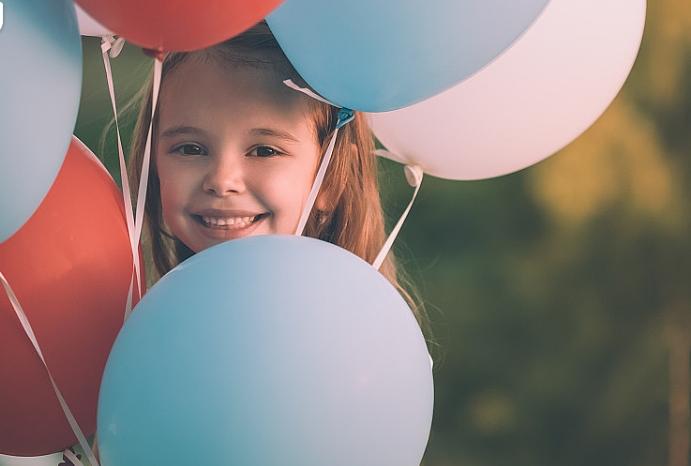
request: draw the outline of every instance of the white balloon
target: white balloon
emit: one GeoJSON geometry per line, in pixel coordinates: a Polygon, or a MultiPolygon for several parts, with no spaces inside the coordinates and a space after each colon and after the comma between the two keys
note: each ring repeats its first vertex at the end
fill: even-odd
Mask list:
{"type": "Polygon", "coordinates": [[[112,32],[103,26],[84,11],[80,6],[75,4],[77,13],[77,17],[80,34],[83,36],[94,36],[98,37],[113,34],[112,32]]]}
{"type": "Polygon", "coordinates": [[[369,115],[373,131],[395,160],[420,166],[427,174],[449,179],[468,180],[495,177],[523,169],[553,154],[574,140],[598,119],[619,92],[630,72],[639,49],[645,22],[646,0],[551,0],[537,21],[514,45],[478,73],[445,92],[422,102],[399,110],[369,115]]]}

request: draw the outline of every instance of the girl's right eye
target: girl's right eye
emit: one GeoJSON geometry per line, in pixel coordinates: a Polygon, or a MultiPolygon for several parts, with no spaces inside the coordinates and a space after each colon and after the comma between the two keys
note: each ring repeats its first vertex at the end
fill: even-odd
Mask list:
{"type": "Polygon", "coordinates": [[[176,152],[182,155],[187,156],[206,155],[206,151],[200,146],[196,144],[190,143],[185,143],[174,147],[173,152],[176,152]]]}

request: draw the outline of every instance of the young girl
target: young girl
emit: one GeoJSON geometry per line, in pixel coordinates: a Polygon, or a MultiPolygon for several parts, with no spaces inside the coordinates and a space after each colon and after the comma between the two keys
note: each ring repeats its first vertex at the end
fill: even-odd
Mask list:
{"type": "MultiPolygon", "coordinates": [[[[262,22],[244,33],[221,44],[200,51],[168,53],[163,61],[158,109],[153,123],[153,141],[146,202],[147,240],[158,278],[195,253],[220,242],[257,234],[294,234],[322,157],[336,127],[338,108],[290,88],[282,82],[288,78],[302,87],[307,86],[280,49],[266,23],[262,22]]],[[[335,147],[321,188],[304,230],[305,235],[333,243],[372,263],[387,238],[377,185],[377,164],[372,137],[363,114],[355,113],[355,119],[340,128],[335,147]]],[[[151,88],[149,84],[136,126],[130,165],[133,190],[137,192],[151,111],[151,88]]],[[[425,323],[421,312],[402,285],[391,253],[379,269],[409,302],[420,324],[425,323]]]]}

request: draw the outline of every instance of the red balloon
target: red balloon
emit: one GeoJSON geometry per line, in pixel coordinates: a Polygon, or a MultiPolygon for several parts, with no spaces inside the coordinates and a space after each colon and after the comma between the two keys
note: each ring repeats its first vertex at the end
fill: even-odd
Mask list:
{"type": "Polygon", "coordinates": [[[144,48],[167,51],[187,51],[205,48],[237,35],[260,21],[284,1],[281,0],[130,0],[75,0],[79,5],[94,19],[111,31],[144,48]]]}
{"type": "MultiPolygon", "coordinates": [[[[27,317],[57,385],[85,435],[95,432],[97,399],[101,378],[110,349],[123,322],[133,265],[121,191],[101,163],[85,145],[73,137],[61,170],[45,199],[27,223],[11,237],[0,244],[0,268],[16,295],[27,317]]],[[[0,288],[0,453],[18,456],[38,456],[59,451],[77,442],[56,397],[46,370],[21,325],[4,290],[0,288]]]]}

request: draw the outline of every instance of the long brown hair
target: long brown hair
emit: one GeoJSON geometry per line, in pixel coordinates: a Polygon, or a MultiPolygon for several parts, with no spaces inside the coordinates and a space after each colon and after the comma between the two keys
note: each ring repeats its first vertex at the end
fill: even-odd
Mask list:
{"type": "MultiPolygon", "coordinates": [[[[333,154],[318,196],[305,228],[304,235],[333,243],[355,254],[370,263],[374,261],[386,238],[384,218],[377,183],[377,164],[373,138],[364,114],[355,111],[355,118],[340,128],[333,154]]],[[[248,66],[263,66],[274,72],[281,79],[290,79],[301,86],[308,87],[286,58],[265,22],[261,22],[244,33],[218,45],[200,51],[167,53],[162,65],[161,88],[167,78],[192,55],[196,54],[207,60],[217,60],[221,63],[238,63],[248,66]]],[[[150,245],[150,256],[158,278],[195,253],[169,232],[163,218],[160,197],[160,187],[155,160],[152,154],[145,208],[147,229],[144,243],[150,245]]],[[[135,127],[129,166],[132,191],[137,194],[148,130],[151,120],[151,102],[152,86],[151,82],[143,88],[138,121],[135,127]]],[[[311,115],[314,119],[317,140],[321,146],[323,155],[336,128],[338,108],[311,98],[311,115]]],[[[426,323],[421,307],[401,283],[405,280],[397,270],[393,254],[389,253],[379,270],[401,293],[411,306],[419,323],[424,327],[426,323]]],[[[152,134],[156,134],[156,117],[154,117],[152,134]]],[[[155,154],[156,141],[154,136],[151,153],[155,154]]]]}

